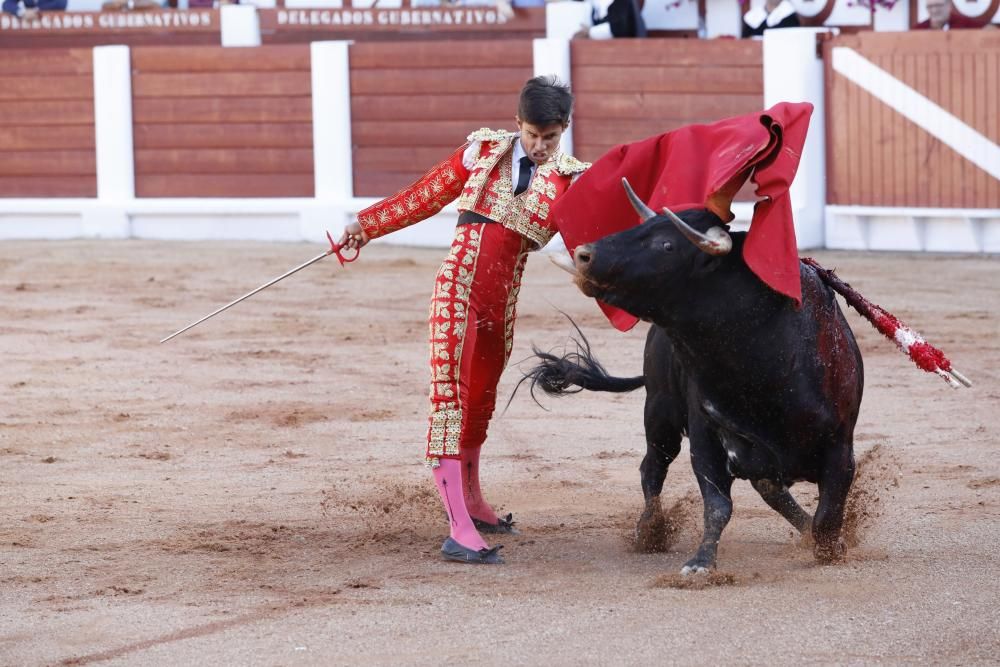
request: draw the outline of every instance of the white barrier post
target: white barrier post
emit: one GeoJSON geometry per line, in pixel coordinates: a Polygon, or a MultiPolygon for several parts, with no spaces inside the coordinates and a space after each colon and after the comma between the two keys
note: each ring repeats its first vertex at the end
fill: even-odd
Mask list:
{"type": "Polygon", "coordinates": [[[226,4],[221,6],[220,15],[221,47],[254,47],[261,46],[261,35],[259,19],[256,6],[251,4],[239,5],[226,4]]]}
{"type": "Polygon", "coordinates": [[[99,46],[93,49],[93,69],[97,198],[95,205],[82,211],[82,233],[89,236],[124,238],[131,234],[127,209],[135,196],[131,73],[130,50],[128,46],[99,46]]]}
{"type": "Polygon", "coordinates": [[[817,52],[817,35],[829,31],[822,28],[786,28],[764,31],[763,47],[764,107],[768,108],[780,102],[811,102],[814,108],[798,171],[790,190],[797,240],[799,249],[824,247],[824,221],[826,202],[824,76],[822,61],[817,52]]]}
{"type": "Polygon", "coordinates": [[[565,1],[546,2],[546,37],[550,39],[558,39],[569,40],[582,28],[590,27],[592,23],[592,7],[590,2],[565,1]]]}
{"type": "Polygon", "coordinates": [[[311,43],[311,72],[315,205],[302,213],[302,234],[306,239],[322,241],[328,228],[336,237],[347,220],[346,210],[353,195],[352,128],[351,123],[349,51],[349,41],[328,41],[311,43]]]}
{"type": "MultiPolygon", "coordinates": [[[[534,76],[555,75],[562,83],[571,85],[571,69],[570,40],[565,38],[533,39],[533,48],[534,76]]],[[[565,153],[573,155],[573,128],[571,123],[569,128],[563,133],[561,140],[561,150],[565,153]]]]}

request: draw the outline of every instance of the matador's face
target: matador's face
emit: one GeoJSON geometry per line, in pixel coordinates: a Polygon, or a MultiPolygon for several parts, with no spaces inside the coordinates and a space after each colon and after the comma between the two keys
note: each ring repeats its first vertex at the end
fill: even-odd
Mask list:
{"type": "Polygon", "coordinates": [[[520,141],[526,153],[535,164],[539,165],[548,161],[558,150],[562,134],[568,126],[559,123],[555,123],[543,126],[538,126],[517,118],[517,122],[520,133],[520,141]]]}

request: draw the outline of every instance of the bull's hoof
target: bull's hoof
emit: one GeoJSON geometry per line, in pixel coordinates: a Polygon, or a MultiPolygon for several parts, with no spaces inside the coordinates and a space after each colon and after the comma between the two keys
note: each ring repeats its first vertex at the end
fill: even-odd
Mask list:
{"type": "Polygon", "coordinates": [[[493,524],[474,518],[472,520],[475,527],[480,533],[495,534],[502,534],[519,535],[520,531],[514,527],[514,521],[510,512],[506,517],[498,518],[498,524],[493,524]]]}
{"type": "Polygon", "coordinates": [[[681,575],[683,576],[707,574],[716,568],[714,563],[701,556],[695,556],[684,565],[681,570],[681,575]]]}
{"type": "Polygon", "coordinates": [[[635,547],[637,551],[644,553],[659,553],[669,551],[667,521],[658,507],[654,510],[646,510],[640,517],[635,528],[635,547]]]}
{"type": "Polygon", "coordinates": [[[813,546],[815,559],[822,564],[831,564],[840,562],[844,559],[846,552],[846,546],[843,540],[839,538],[833,541],[817,542],[813,546]]]}

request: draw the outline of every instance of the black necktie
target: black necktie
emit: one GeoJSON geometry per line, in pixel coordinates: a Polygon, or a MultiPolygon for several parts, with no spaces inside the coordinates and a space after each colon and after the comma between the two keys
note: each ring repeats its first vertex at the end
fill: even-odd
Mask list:
{"type": "Polygon", "coordinates": [[[531,176],[533,164],[531,159],[529,156],[525,156],[520,159],[520,167],[517,186],[514,191],[514,195],[516,196],[527,189],[531,176]]]}

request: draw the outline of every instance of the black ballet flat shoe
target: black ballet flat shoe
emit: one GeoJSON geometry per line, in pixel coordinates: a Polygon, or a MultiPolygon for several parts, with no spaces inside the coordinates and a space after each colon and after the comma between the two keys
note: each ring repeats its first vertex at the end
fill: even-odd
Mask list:
{"type": "Polygon", "coordinates": [[[475,527],[480,533],[497,534],[501,534],[520,535],[519,530],[514,527],[514,521],[510,512],[505,518],[498,518],[498,524],[493,524],[474,518],[472,520],[475,527]]]}
{"type": "Polygon", "coordinates": [[[499,552],[503,545],[498,545],[491,548],[484,548],[477,551],[465,547],[450,537],[443,542],[441,552],[445,560],[473,564],[503,564],[504,561],[499,552]]]}

